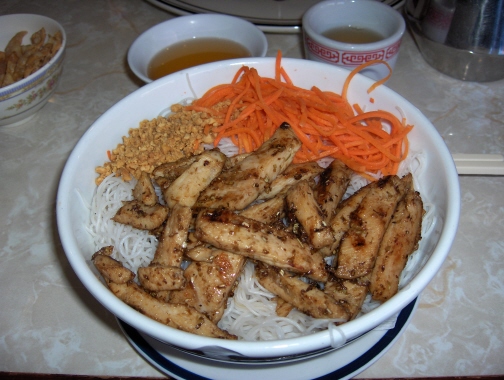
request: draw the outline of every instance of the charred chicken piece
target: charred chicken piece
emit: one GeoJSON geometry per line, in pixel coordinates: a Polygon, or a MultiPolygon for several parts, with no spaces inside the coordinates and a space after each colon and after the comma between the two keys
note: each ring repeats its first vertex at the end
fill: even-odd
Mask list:
{"type": "Polygon", "coordinates": [[[421,231],[423,212],[423,203],[419,194],[413,189],[410,190],[399,204],[392,217],[392,220],[385,232],[378,254],[377,259],[370,278],[370,291],[373,299],[384,302],[397,293],[400,276],[407,262],[409,255],[415,251],[421,238],[421,231]]]}
{"type": "Polygon", "coordinates": [[[152,175],[155,178],[162,177],[172,180],[176,179],[179,176],[191,165],[198,159],[198,155],[191,155],[193,156],[184,157],[176,161],[165,163],[160,165],[153,170],[152,175]]]}
{"type": "Polygon", "coordinates": [[[369,281],[367,275],[365,277],[349,280],[333,278],[324,284],[324,293],[333,298],[337,302],[341,302],[345,303],[350,314],[350,319],[354,319],[360,312],[363,304],[368,293],[368,287],[369,281]]]}
{"type": "Polygon", "coordinates": [[[302,312],[315,318],[332,319],[337,319],[341,322],[346,322],[349,318],[349,313],[344,303],[338,303],[332,298],[326,295],[322,290],[318,289],[316,285],[304,282],[299,277],[280,269],[260,263],[256,265],[256,276],[260,284],[274,294],[295,307],[302,312]]]}
{"type": "Polygon", "coordinates": [[[185,157],[176,161],[163,164],[157,167],[153,170],[152,175],[155,181],[159,186],[163,194],[178,177],[194,163],[197,159],[197,154],[192,156],[185,157]]]}
{"type": "Polygon", "coordinates": [[[155,192],[155,190],[150,177],[148,173],[142,172],[140,177],[137,182],[133,190],[133,197],[138,201],[148,206],[155,206],[158,202],[158,198],[155,192]]]}
{"type": "Polygon", "coordinates": [[[126,283],[133,280],[135,276],[133,272],[126,268],[118,261],[109,256],[113,253],[114,246],[107,246],[102,248],[98,251],[92,256],[92,260],[94,264],[97,269],[102,275],[106,281],[110,281],[121,284],[126,283]]]}
{"type": "Polygon", "coordinates": [[[223,170],[228,170],[235,166],[242,161],[252,153],[242,153],[229,157],[227,157],[225,162],[224,165],[223,170]]]}
{"type": "MultiPolygon", "coordinates": [[[[159,322],[174,328],[199,335],[225,339],[236,339],[236,337],[220,329],[203,314],[189,306],[180,304],[169,304],[161,301],[152,296],[131,280],[127,281],[113,282],[114,275],[110,273],[110,266],[102,266],[98,265],[97,268],[105,280],[109,289],[121,300],[141,313],[159,322]]],[[[121,263],[116,260],[116,265],[111,267],[115,272],[120,267],[134,277],[134,273],[123,267],[121,263]]],[[[93,262],[99,262],[104,258],[98,253],[93,256],[93,262]]]]}
{"type": "MultiPolygon", "coordinates": [[[[193,261],[184,272],[186,285],[183,289],[170,293],[169,302],[186,303],[209,317],[216,324],[222,316],[229,296],[241,271],[246,260],[244,256],[231,253],[202,244],[185,253],[193,261]]],[[[262,203],[254,205],[242,211],[241,215],[266,223],[276,223],[282,215],[284,200],[278,197],[262,203]]]]}
{"type": "Polygon", "coordinates": [[[348,198],[341,202],[337,209],[336,214],[330,223],[333,236],[333,242],[329,245],[319,250],[320,254],[325,257],[337,254],[337,251],[341,243],[341,241],[347,232],[350,226],[350,216],[358,207],[371,188],[368,187],[363,187],[348,198]]]}
{"type": "Polygon", "coordinates": [[[284,215],[284,197],[278,196],[264,202],[255,204],[250,206],[244,210],[240,212],[240,215],[264,223],[268,224],[273,225],[280,222],[284,215]]]}
{"type": "Polygon", "coordinates": [[[188,233],[186,242],[185,246],[187,247],[185,249],[186,253],[194,248],[204,245],[199,239],[197,239],[193,231],[194,227],[195,216],[193,211],[193,219],[191,222],[191,226],[188,233]]]}
{"type": "Polygon", "coordinates": [[[313,191],[305,179],[288,190],[286,197],[286,206],[299,222],[308,236],[310,242],[313,247],[317,249],[330,245],[333,241],[332,232],[323,219],[323,215],[314,197],[313,191]]]}
{"type": "Polygon", "coordinates": [[[306,162],[308,163],[293,164],[289,165],[271,184],[258,196],[257,200],[265,200],[270,199],[279,195],[285,195],[290,187],[303,180],[311,181],[324,170],[323,168],[315,162],[306,162]]]}
{"type": "Polygon", "coordinates": [[[275,297],[277,304],[275,311],[278,316],[281,317],[287,317],[290,312],[295,308],[293,305],[288,302],[283,300],[282,298],[277,296],[278,297],[275,297]]]}
{"type": "Polygon", "coordinates": [[[186,251],[186,255],[190,260],[200,262],[204,262],[211,263],[216,253],[216,249],[210,246],[205,245],[201,244],[186,251]]]}
{"type": "Polygon", "coordinates": [[[296,152],[300,149],[301,143],[288,124],[284,122],[275,132],[273,136],[258,149],[230,169],[221,173],[201,194],[195,207],[208,208],[226,208],[230,210],[242,210],[252,203],[271,183],[275,178],[287,168],[292,161],[296,152]]]}
{"type": "Polygon", "coordinates": [[[166,300],[169,295],[169,291],[173,289],[179,289],[185,285],[185,280],[183,276],[183,272],[180,266],[182,262],[189,228],[192,220],[192,212],[191,208],[177,204],[172,210],[159,241],[154,257],[148,267],[139,268],[138,271],[140,284],[146,289],[152,292],[161,300],[166,300]]]}
{"type": "Polygon", "coordinates": [[[303,275],[318,281],[326,281],[328,276],[325,263],[322,256],[310,250],[308,246],[304,245],[291,233],[234,213],[228,210],[204,210],[197,216],[195,224],[195,235],[202,241],[224,250],[238,254],[303,275]]]}
{"type": "Polygon", "coordinates": [[[185,283],[184,272],[181,268],[175,267],[165,267],[151,265],[147,267],[140,267],[138,270],[138,279],[143,288],[151,292],[157,292],[180,289],[184,287],[185,283]]]}
{"type": "Polygon", "coordinates": [[[336,276],[340,278],[351,279],[361,277],[371,272],[374,266],[382,238],[387,228],[397,204],[404,194],[401,190],[402,185],[400,179],[396,176],[388,176],[374,182],[366,196],[362,201],[358,208],[351,214],[349,230],[343,239],[339,248],[337,263],[336,276]]]}
{"type": "Polygon", "coordinates": [[[153,259],[151,265],[163,266],[170,267],[170,266],[179,267],[182,261],[188,232],[192,219],[192,209],[186,206],[175,205],[168,219],[162,236],[160,240],[153,259]]]}
{"type": "Polygon", "coordinates": [[[216,150],[207,151],[197,156],[194,162],[190,165],[172,182],[168,188],[163,191],[163,196],[169,208],[173,208],[177,204],[189,207],[193,206],[201,193],[221,172],[226,158],[224,154],[216,150]]]}
{"type": "Polygon", "coordinates": [[[108,284],[110,290],[121,300],[143,314],[159,322],[174,328],[184,331],[203,336],[225,339],[237,339],[236,337],[219,328],[204,315],[193,308],[183,304],[172,304],[166,303],[152,296],[141,288],[135,283],[131,281],[125,284],[117,284],[112,282],[108,284]]]}
{"type": "Polygon", "coordinates": [[[116,213],[112,220],[118,223],[129,225],[135,228],[143,230],[154,230],[162,225],[168,216],[169,211],[165,206],[158,204],[151,206],[146,205],[138,200],[124,201],[122,206],[116,213]]]}
{"type": "Polygon", "coordinates": [[[208,317],[212,322],[217,323],[221,318],[227,303],[228,298],[242,269],[246,259],[242,256],[220,250],[214,250],[213,258],[211,262],[192,262],[184,272],[186,282],[186,286],[182,289],[170,292],[169,302],[176,303],[186,304],[194,308],[208,317]]]}
{"type": "Polygon", "coordinates": [[[321,209],[325,222],[329,223],[334,217],[339,204],[345,193],[349,183],[352,173],[351,169],[347,167],[344,163],[336,159],[321,173],[317,186],[315,189],[315,198],[321,209]]]}

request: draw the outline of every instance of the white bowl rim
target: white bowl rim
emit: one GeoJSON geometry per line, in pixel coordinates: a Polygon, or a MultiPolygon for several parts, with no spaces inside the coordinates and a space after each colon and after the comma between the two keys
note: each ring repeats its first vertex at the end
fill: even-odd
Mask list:
{"type": "Polygon", "coordinates": [[[146,83],[151,83],[153,80],[141,72],[136,66],[132,64],[133,60],[133,55],[146,37],[160,29],[173,24],[173,26],[195,20],[206,20],[214,22],[217,21],[224,23],[231,20],[245,26],[256,34],[256,37],[260,39],[261,47],[260,57],[264,57],[266,55],[268,47],[268,42],[264,33],[252,23],[244,19],[233,16],[222,14],[191,14],[189,15],[179,16],[175,18],[164,21],[153,26],[145,31],[137,37],[128,50],[127,57],[128,64],[133,73],[140,79],[146,83]]]}
{"type": "Polygon", "coordinates": [[[67,39],[65,31],[61,24],[55,20],[49,17],[43,15],[35,14],[21,13],[23,14],[14,14],[0,15],[0,25],[1,23],[1,19],[15,16],[18,17],[33,17],[49,21],[55,24],[62,33],[62,45],[58,51],[51,59],[51,60],[38,70],[31,74],[27,77],[10,85],[0,88],[0,96],[5,96],[9,94],[15,93],[33,81],[37,79],[40,74],[48,70],[55,62],[59,61],[65,50],[66,44],[67,39]]]}
{"type": "MultiPolygon", "coordinates": [[[[174,345],[190,349],[221,347],[247,357],[284,356],[300,354],[298,348],[302,346],[305,353],[329,347],[333,337],[328,330],[304,337],[273,341],[262,341],[258,342],[221,340],[199,336],[174,329],[157,322],[134,310],[113,295],[91,270],[85,259],[80,253],[78,244],[69,225],[66,221],[69,217],[69,195],[73,189],[70,183],[70,179],[73,161],[78,160],[85,154],[84,147],[101,119],[132,97],[148,93],[149,91],[170,81],[174,75],[181,75],[179,71],[144,86],[122,99],[97,119],[79,141],[71,153],[63,170],[57,194],[57,223],[61,241],[68,260],[80,280],[96,299],[123,321],[151,336],[174,345]]],[[[445,164],[447,182],[449,185],[446,210],[446,215],[438,244],[422,269],[403,290],[383,305],[353,321],[348,322],[336,328],[336,338],[345,341],[356,337],[364,332],[358,327],[363,323],[376,326],[376,315],[380,312],[381,322],[400,311],[420,294],[412,289],[419,288],[423,290],[439,270],[449,252],[456,233],[460,214],[460,191],[457,172],[450,153],[439,133],[426,117],[412,104],[410,110],[424,121],[423,125],[428,129],[445,164]]],[[[187,75],[223,65],[229,66],[273,64],[275,57],[241,59],[215,62],[183,70],[187,75]]],[[[283,66],[298,63],[331,72],[350,72],[343,68],[318,62],[298,59],[282,58],[283,66]]],[[[382,93],[398,97],[410,104],[405,98],[384,86],[380,86],[382,93]]],[[[362,81],[370,86],[374,81],[359,74],[353,80],[362,81]]]]}

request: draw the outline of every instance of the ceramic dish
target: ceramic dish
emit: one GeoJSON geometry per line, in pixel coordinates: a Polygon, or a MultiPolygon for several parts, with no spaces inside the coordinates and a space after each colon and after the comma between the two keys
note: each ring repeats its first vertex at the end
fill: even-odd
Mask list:
{"type": "MultiPolygon", "coordinates": [[[[241,17],[255,23],[259,28],[265,32],[274,33],[296,33],[300,32],[301,21],[303,13],[313,5],[319,2],[318,0],[294,0],[285,2],[270,0],[261,0],[252,2],[245,0],[146,0],[154,5],[177,15],[185,15],[199,13],[221,13],[241,17]]],[[[382,2],[397,9],[402,6],[405,0],[382,0],[382,2]]]]}
{"type": "Polygon", "coordinates": [[[416,299],[399,313],[395,326],[389,330],[374,330],[337,350],[309,360],[301,360],[295,363],[290,362],[280,364],[258,365],[253,367],[241,365],[224,365],[200,358],[195,358],[186,353],[182,353],[174,347],[164,344],[136,330],[122,321],[118,321],[120,327],[133,348],[150,363],[161,372],[176,379],[185,380],[205,380],[210,379],[233,380],[238,378],[242,380],[254,380],[258,378],[265,380],[275,380],[282,376],[293,380],[303,380],[312,379],[321,380],[344,379],[352,378],[380,359],[405,331],[417,307],[418,299],[416,299]]]}
{"type": "MultiPolygon", "coordinates": [[[[309,9],[303,16],[302,23],[305,58],[343,67],[351,70],[363,63],[378,59],[386,61],[391,69],[394,69],[399,53],[401,43],[405,29],[405,21],[399,12],[384,4],[373,0],[330,0],[320,2],[309,9]],[[378,34],[380,38],[371,42],[361,43],[355,43],[343,42],[327,37],[326,33],[331,30],[348,28],[349,24],[354,30],[367,29],[378,34]]],[[[389,74],[389,68],[384,65],[373,65],[364,69],[361,73],[375,80],[381,80],[389,74]]]]}
{"type": "MultiPolygon", "coordinates": [[[[457,229],[460,207],[460,198],[458,176],[450,153],[436,129],[421,112],[401,96],[384,86],[380,86],[373,91],[371,99],[367,92],[373,81],[361,75],[354,76],[348,91],[348,99],[351,104],[358,103],[367,110],[378,109],[387,110],[415,125],[409,136],[411,151],[421,151],[425,158],[422,173],[418,173],[417,179],[424,201],[432,206],[432,223],[427,226],[413,265],[409,271],[411,278],[397,294],[377,308],[347,323],[304,337],[273,341],[234,341],[202,337],[174,329],[161,324],[136,311],[115,297],[98,277],[91,264],[90,259],[95,250],[90,237],[85,228],[89,219],[89,205],[95,189],[95,167],[102,165],[107,158],[106,152],[116,146],[128,132],[129,128],[137,127],[141,120],[155,118],[170,105],[192,97],[198,97],[215,85],[230,82],[239,68],[244,65],[256,68],[261,76],[274,77],[275,58],[252,58],[240,60],[222,61],[196,67],[167,76],[142,87],[119,102],[101,116],[85,133],[72,152],[64,168],[59,187],[57,201],[57,221],[62,244],[72,268],[89,292],[117,317],[140,331],[154,338],[186,350],[191,350],[219,360],[240,356],[244,361],[305,354],[330,347],[338,347],[371,330],[401,310],[417,297],[439,270],[449,251],[457,229]]],[[[340,93],[349,72],[341,68],[312,61],[293,59],[283,59],[282,65],[296,85],[306,88],[316,86],[323,90],[330,90],[340,93]]]]}
{"type": "Polygon", "coordinates": [[[48,63],[38,70],[21,80],[5,87],[0,88],[0,125],[16,125],[27,121],[34,116],[36,112],[46,104],[50,96],[54,91],[61,75],[66,42],[66,36],[63,27],[56,21],[44,16],[32,14],[12,14],[0,16],[0,50],[3,51],[8,42],[17,32],[24,31],[28,32],[24,37],[22,44],[28,44],[32,34],[44,27],[47,33],[53,35],[57,32],[61,32],[63,39],[62,45],[59,50],[48,63]]]}
{"type": "Polygon", "coordinates": [[[221,40],[229,40],[231,35],[233,42],[237,43],[246,49],[252,57],[265,57],[268,45],[265,35],[253,24],[240,18],[226,15],[214,14],[196,14],[179,17],[165,21],[150,28],[140,35],[129,48],[127,58],[129,66],[136,76],[147,83],[152,81],[148,74],[148,69],[152,59],[164,49],[170,49],[173,45],[200,38],[213,38],[221,40]]]}

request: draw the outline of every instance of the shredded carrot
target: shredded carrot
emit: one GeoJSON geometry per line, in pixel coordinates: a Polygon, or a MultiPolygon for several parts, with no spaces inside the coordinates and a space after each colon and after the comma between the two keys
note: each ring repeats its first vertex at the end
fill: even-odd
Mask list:
{"type": "Polygon", "coordinates": [[[331,157],[341,160],[352,169],[368,179],[374,179],[379,175],[396,174],[400,163],[408,154],[409,145],[407,135],[413,127],[389,112],[381,110],[365,111],[357,104],[351,105],[346,98],[352,78],[359,72],[370,65],[383,64],[389,68],[389,74],[381,80],[374,83],[367,92],[371,92],[378,86],[386,82],[391,74],[391,69],[386,62],[378,60],[368,62],[359,66],[350,73],[344,82],[341,94],[322,90],[316,87],[305,89],[295,86],[281,64],[282,55],[279,50],[275,63],[275,74],[273,78],[261,77],[255,68],[243,66],[236,73],[231,83],[216,86],[185,108],[193,110],[208,112],[219,122],[211,126],[205,126],[204,132],[215,134],[214,144],[216,147],[223,138],[229,138],[238,148],[240,153],[254,151],[265,141],[269,139],[282,122],[288,122],[302,143],[302,147],[295,156],[294,162],[315,161],[325,157],[331,157]]]}

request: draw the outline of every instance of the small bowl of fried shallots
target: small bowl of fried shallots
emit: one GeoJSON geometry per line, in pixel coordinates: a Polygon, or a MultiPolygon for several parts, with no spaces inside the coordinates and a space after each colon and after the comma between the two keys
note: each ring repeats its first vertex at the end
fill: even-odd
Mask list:
{"type": "Polygon", "coordinates": [[[362,75],[320,62],[276,57],[222,61],[187,69],[142,87],[113,106],[89,128],[70,155],[60,181],[57,202],[57,220],[61,241],[72,268],[89,292],[122,322],[159,341],[206,359],[246,364],[282,362],[310,357],[338,349],[385,323],[414,301],[439,270],[448,253],[457,229],[460,207],[459,180],[451,155],[436,129],[420,111],[400,95],[362,75]]]}
{"type": "Polygon", "coordinates": [[[61,75],[66,41],[65,31],[59,23],[45,16],[32,14],[12,14],[0,16],[0,126],[7,125],[14,125],[25,122],[35,115],[37,111],[45,105],[55,89],[61,75]]]}

